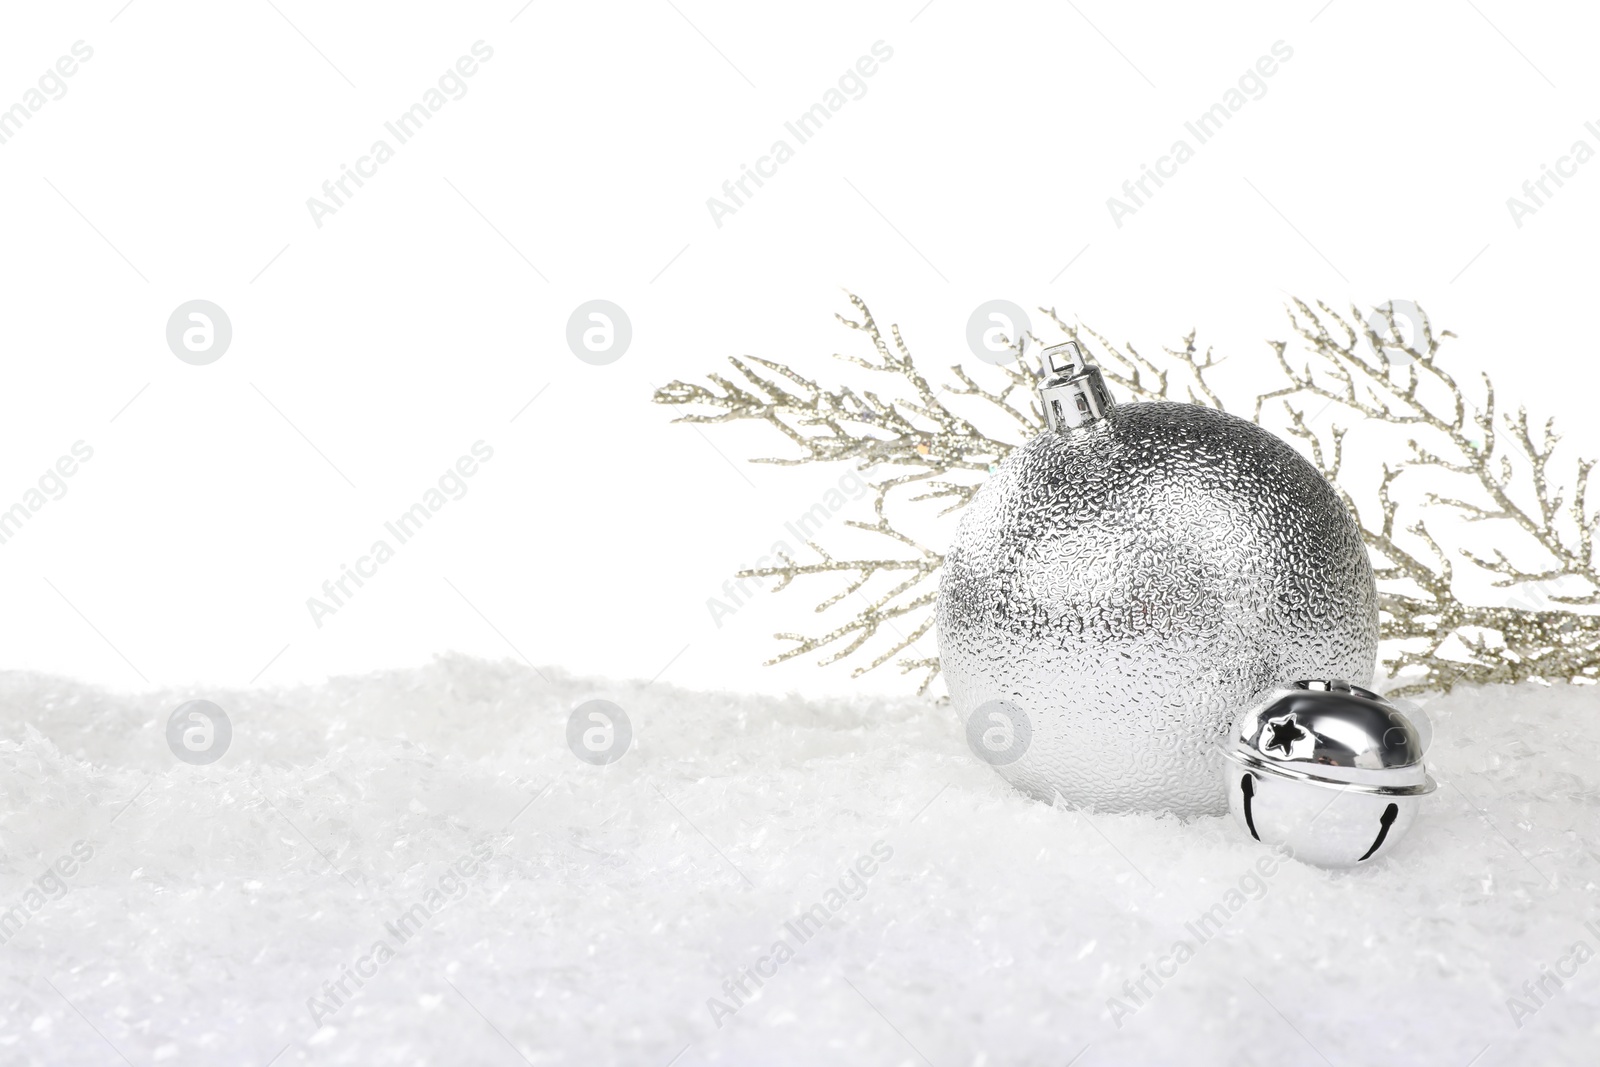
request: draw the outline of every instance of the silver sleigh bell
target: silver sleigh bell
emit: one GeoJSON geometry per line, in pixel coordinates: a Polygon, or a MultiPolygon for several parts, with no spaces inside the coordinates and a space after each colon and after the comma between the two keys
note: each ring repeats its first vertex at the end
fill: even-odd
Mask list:
{"type": "Polygon", "coordinates": [[[1368,690],[1337,680],[1294,682],[1272,690],[1238,718],[1224,746],[1223,772],[1230,810],[1238,824],[1257,840],[1272,845],[1287,845],[1298,859],[1323,867],[1352,867],[1368,863],[1392,851],[1413,822],[1423,797],[1436,787],[1424,764],[1425,737],[1395,705],[1368,690]]]}

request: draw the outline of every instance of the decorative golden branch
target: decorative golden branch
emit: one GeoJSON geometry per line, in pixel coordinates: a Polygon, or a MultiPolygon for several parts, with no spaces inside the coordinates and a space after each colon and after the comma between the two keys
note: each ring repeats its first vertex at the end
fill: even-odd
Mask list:
{"type": "MultiPolygon", "coordinates": [[[[1449,688],[1457,682],[1594,681],[1600,676],[1600,614],[1572,609],[1600,606],[1595,538],[1600,516],[1586,501],[1594,460],[1577,459],[1564,489],[1552,471],[1559,439],[1550,423],[1535,432],[1524,409],[1497,417],[1494,385],[1485,375],[1477,401],[1436,361],[1443,340],[1420,311],[1416,336],[1406,339],[1390,304],[1377,313],[1386,327],[1380,333],[1352,307],[1347,318],[1327,306],[1294,300],[1288,317],[1299,344],[1270,342],[1283,384],[1254,398],[1254,421],[1273,414],[1339,491],[1360,522],[1379,576],[1385,668],[1404,692],[1449,688]],[[1364,509],[1342,479],[1348,427],[1313,428],[1329,409],[1355,420],[1363,434],[1399,430],[1407,435],[1405,457],[1382,468],[1364,509]],[[1506,545],[1485,556],[1459,545],[1447,550],[1425,522],[1429,511],[1442,511],[1507,534],[1506,545]],[[1500,589],[1524,588],[1532,603],[1478,604],[1461,593],[1453,559],[1462,558],[1500,589]],[[1402,499],[1423,470],[1448,491],[1417,491],[1402,499]]],[[[986,386],[958,365],[947,368],[949,381],[936,388],[921,371],[896,325],[886,338],[863,300],[850,294],[856,318],[835,317],[871,341],[871,354],[835,356],[862,369],[882,388],[825,387],[785,366],[753,357],[729,358],[738,376],[708,375],[712,387],[674,381],[654,394],[657,403],[700,408],[677,420],[695,423],[765,421],[798,452],[752,461],[779,464],[851,462],[872,487],[872,520],[846,523],[882,539],[892,555],[839,559],[811,541],[817,562],[800,563],[784,553],[775,565],[740,572],[739,578],[777,578],[776,592],[802,577],[834,576],[843,583],[814,609],[824,613],[853,597],[863,606],[824,634],[777,634],[790,643],[771,663],[821,651],[825,665],[859,655],[856,676],[896,659],[903,673],[921,673],[920,692],[938,675],[938,659],[919,643],[931,632],[941,554],[908,534],[889,517],[923,501],[940,501],[940,515],[961,509],[1007,452],[1044,428],[1033,392],[1039,365],[1026,346],[1037,337],[1015,338],[1016,361],[983,370],[986,386]]],[[[1126,400],[1178,400],[1224,409],[1207,375],[1222,361],[1196,346],[1194,332],[1153,358],[1062,318],[1053,309],[1041,309],[1063,339],[1078,339],[1126,400]]]]}

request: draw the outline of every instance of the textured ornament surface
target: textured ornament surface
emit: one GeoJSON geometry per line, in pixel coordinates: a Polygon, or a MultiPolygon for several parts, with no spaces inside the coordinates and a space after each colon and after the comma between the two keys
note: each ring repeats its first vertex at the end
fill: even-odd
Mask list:
{"type": "Polygon", "coordinates": [[[1252,423],[1210,408],[1178,402],[1118,405],[1103,419],[1065,434],[1047,431],[1009,455],[966,508],[944,565],[936,615],[941,669],[962,724],[990,701],[1002,701],[1026,717],[1027,746],[995,768],[1018,788],[1048,802],[1058,791],[1068,803],[1110,811],[1168,810],[1187,815],[1227,811],[1218,746],[1238,712],[1267,687],[1294,678],[1336,677],[1367,685],[1375,668],[1378,598],[1371,566],[1356,522],[1324,478],[1285,442],[1252,423]]]}

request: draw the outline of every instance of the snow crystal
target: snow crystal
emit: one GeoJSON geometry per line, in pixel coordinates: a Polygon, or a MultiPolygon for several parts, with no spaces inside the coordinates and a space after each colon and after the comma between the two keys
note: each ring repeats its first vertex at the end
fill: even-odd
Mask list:
{"type": "Polygon", "coordinates": [[[1465,689],[1429,702],[1437,791],[1396,853],[1368,869],[1339,873],[1281,862],[1226,821],[1057,810],[1019,796],[968,752],[948,710],[928,700],[806,700],[597,682],[456,657],[429,665],[291,690],[209,694],[232,718],[232,749],[207,767],[178,762],[166,748],[166,715],[194,693],[124,697],[33,675],[0,675],[0,1062],[57,1066],[117,1062],[388,1064],[996,1064],[1553,1064],[1591,1062],[1600,1027],[1600,795],[1595,786],[1600,694],[1586,687],[1465,689]],[[616,701],[632,719],[633,747],[619,762],[595,767],[568,749],[568,713],[595,697],[616,701]]]}

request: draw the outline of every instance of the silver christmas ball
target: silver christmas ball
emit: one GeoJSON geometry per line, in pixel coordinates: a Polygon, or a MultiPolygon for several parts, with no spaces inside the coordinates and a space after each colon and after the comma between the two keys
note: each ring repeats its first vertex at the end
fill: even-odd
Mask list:
{"type": "Polygon", "coordinates": [[[1178,402],[1114,404],[1099,373],[1070,342],[1045,351],[1047,378],[1040,390],[1049,429],[1008,456],[965,509],[955,541],[945,558],[936,613],[942,674],[973,749],[1018,788],[1036,797],[1113,811],[1168,810],[1183,814],[1219,814],[1226,808],[1218,746],[1237,711],[1270,685],[1301,677],[1371,678],[1378,640],[1375,581],[1359,529],[1335,491],[1308,462],[1271,432],[1215,409],[1178,402]]]}
{"type": "Polygon", "coordinates": [[[1234,819],[1255,839],[1271,845],[1287,845],[1296,858],[1324,867],[1350,867],[1375,860],[1393,849],[1413,823],[1422,797],[1436,787],[1424,764],[1424,742],[1416,727],[1398,708],[1373,692],[1342,681],[1301,681],[1270,691],[1239,717],[1224,747],[1223,783],[1234,819]]]}

